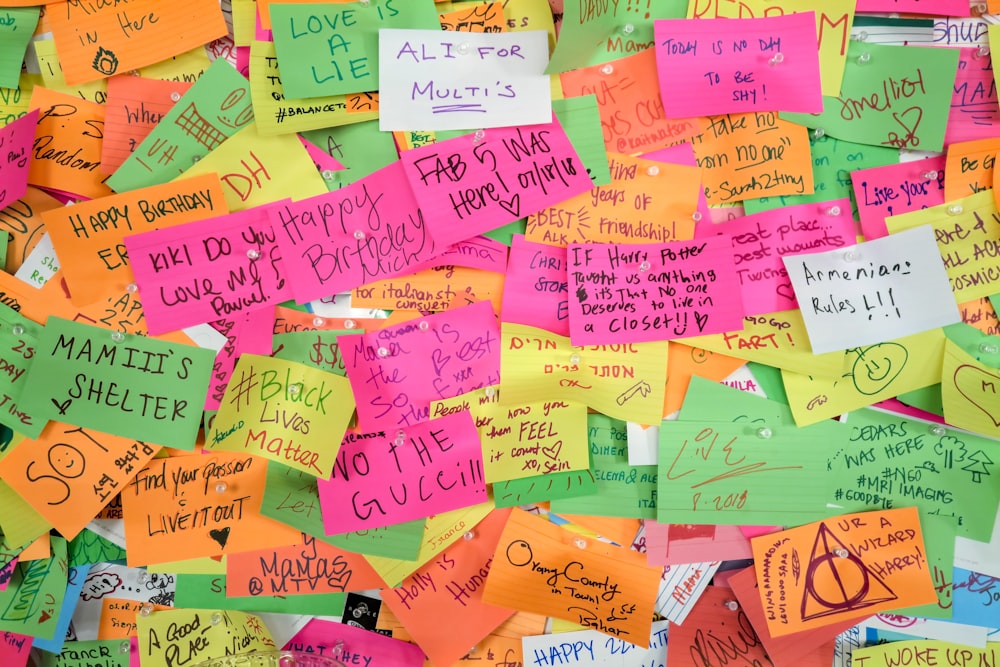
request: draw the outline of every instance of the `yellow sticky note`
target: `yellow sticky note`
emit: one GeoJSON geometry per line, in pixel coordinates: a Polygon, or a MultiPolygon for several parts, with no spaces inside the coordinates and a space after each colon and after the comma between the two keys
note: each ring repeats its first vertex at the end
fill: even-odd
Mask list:
{"type": "Polygon", "coordinates": [[[423,538],[415,561],[410,561],[367,555],[366,559],[389,586],[394,587],[444,550],[450,545],[470,531],[494,509],[494,503],[491,501],[431,516],[426,521],[423,538]]]}
{"type": "Polygon", "coordinates": [[[811,11],[815,11],[816,28],[819,42],[820,70],[823,95],[836,97],[840,94],[850,30],[853,22],[856,0],[747,0],[718,2],[712,0],[689,2],[687,18],[758,18],[811,11]]]}
{"type": "Polygon", "coordinates": [[[232,0],[233,39],[236,46],[250,46],[255,36],[255,28],[257,8],[255,0],[232,0]]]}
{"type": "MultiPolygon", "coordinates": [[[[993,49],[1000,49],[1000,25],[991,24],[988,28],[988,40],[991,53],[997,52],[993,49]]],[[[996,69],[993,72],[994,82],[998,82],[996,69]]]]}
{"type": "Polygon", "coordinates": [[[744,317],[744,330],[683,339],[684,343],[694,347],[772,366],[793,372],[822,377],[838,378],[844,367],[843,353],[839,351],[816,355],[811,352],[808,336],[800,310],[791,310],[771,314],[744,317]]]}
{"type": "Polygon", "coordinates": [[[906,640],[854,648],[851,653],[853,665],[857,667],[887,667],[909,663],[909,656],[913,656],[910,664],[937,665],[953,664],[966,666],[979,665],[996,665],[1000,659],[1000,643],[987,643],[985,648],[974,647],[963,644],[957,644],[936,640],[906,640]]]}
{"type": "Polygon", "coordinates": [[[667,369],[668,341],[573,347],[569,339],[538,328],[504,322],[502,329],[501,366],[501,390],[504,402],[513,405],[542,401],[562,400],[583,403],[613,418],[645,424],[661,422],[667,369]]]}
{"type": "Polygon", "coordinates": [[[0,127],[3,127],[23,116],[27,113],[32,90],[38,85],[42,85],[42,79],[40,75],[22,73],[17,88],[0,88],[0,127]]]}
{"type": "Polygon", "coordinates": [[[959,303],[994,294],[997,290],[997,282],[1000,278],[1000,217],[992,189],[932,207],[886,218],[886,226],[891,234],[927,224],[932,226],[955,298],[959,303]]]}
{"type": "Polygon", "coordinates": [[[206,449],[248,453],[270,459],[324,479],[331,477],[337,452],[355,407],[353,395],[347,378],[302,364],[261,355],[243,354],[238,360],[210,433],[206,437],[206,449]]]}
{"type": "Polygon", "coordinates": [[[4,540],[10,545],[21,545],[33,541],[41,535],[46,534],[53,527],[40,514],[11,487],[0,478],[0,507],[4,508],[3,515],[0,520],[4,540]]]}
{"type": "Polygon", "coordinates": [[[206,49],[200,46],[191,50],[167,58],[154,64],[141,68],[137,70],[142,77],[154,79],[193,83],[201,77],[211,64],[206,49]]]}
{"type": "Polygon", "coordinates": [[[945,419],[948,424],[992,437],[1000,437],[1000,371],[995,367],[976,359],[951,340],[946,341],[944,353],[944,362],[941,376],[942,398],[945,419]]]}
{"type": "Polygon", "coordinates": [[[474,420],[482,442],[485,480],[490,483],[564,471],[588,469],[590,462],[587,447],[587,408],[581,403],[571,403],[563,401],[541,401],[519,405],[502,404],[499,390],[490,397],[479,390],[450,399],[431,402],[431,419],[458,411],[469,410],[474,420]]]}
{"type": "Polygon", "coordinates": [[[182,664],[196,664],[235,653],[247,653],[258,651],[276,650],[276,646],[267,628],[259,617],[244,612],[195,609],[172,609],[137,615],[136,620],[141,664],[145,667],[172,667],[182,664]]]}
{"type": "Polygon", "coordinates": [[[906,392],[936,384],[941,378],[940,373],[945,337],[940,328],[914,335],[865,347],[848,349],[845,354],[845,369],[842,376],[836,379],[815,377],[782,370],[784,386],[796,424],[804,426],[899,395],[906,392]]]}
{"type": "Polygon", "coordinates": [[[47,88],[72,95],[93,102],[101,104],[105,103],[107,99],[107,79],[102,79],[70,86],[66,83],[60,61],[56,51],[55,40],[39,40],[34,42],[36,53],[38,58],[43,85],[47,88]]]}
{"type": "Polygon", "coordinates": [[[226,201],[231,211],[238,211],[288,198],[299,200],[328,192],[323,179],[295,134],[261,136],[256,123],[252,122],[223,143],[180,176],[177,180],[212,172],[218,173],[226,201]]]}

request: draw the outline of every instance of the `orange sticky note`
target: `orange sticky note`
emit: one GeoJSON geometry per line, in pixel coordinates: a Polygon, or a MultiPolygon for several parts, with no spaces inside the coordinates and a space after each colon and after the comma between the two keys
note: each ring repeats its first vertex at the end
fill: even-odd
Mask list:
{"type": "Polygon", "coordinates": [[[480,300],[490,300],[495,312],[499,312],[503,289],[504,275],[496,272],[460,267],[448,266],[422,270],[408,275],[372,282],[354,289],[352,293],[352,306],[359,308],[373,308],[391,310],[417,310],[427,312],[437,312],[449,309],[456,298],[469,293],[473,294],[480,300]]]}
{"type": "Polygon", "coordinates": [[[754,538],[752,543],[757,579],[771,636],[779,636],[872,615],[887,610],[929,604],[937,600],[929,568],[917,508],[907,508],[849,514],[754,538]]]}
{"type": "Polygon", "coordinates": [[[129,567],[202,557],[220,557],[229,553],[295,544],[301,540],[301,533],[283,523],[264,517],[259,513],[266,480],[266,461],[249,455],[217,452],[210,455],[194,455],[155,459],[139,471],[121,494],[129,567]]]}
{"type": "Polygon", "coordinates": [[[486,603],[562,618],[641,646],[648,648],[655,599],[663,568],[647,566],[644,555],[627,549],[584,538],[520,509],[513,509],[497,548],[496,558],[492,563],[483,598],[486,603]]]}
{"type": "Polygon", "coordinates": [[[1000,322],[997,314],[994,309],[992,304],[988,298],[984,297],[982,298],[959,304],[960,311],[963,322],[972,326],[986,334],[993,335],[1000,333],[1000,322]]]}
{"type": "MultiPolygon", "coordinates": [[[[135,279],[128,263],[124,237],[129,234],[172,226],[229,213],[218,176],[213,173],[114,195],[48,211],[43,216],[69,287],[74,304],[86,305],[112,293],[119,294],[135,279]]],[[[175,261],[187,261],[178,255],[175,261]]],[[[200,289],[196,283],[191,289],[200,289]]]]}
{"type": "Polygon", "coordinates": [[[723,380],[747,362],[746,361],[718,353],[677,343],[671,341],[668,350],[668,370],[663,414],[668,415],[680,410],[692,376],[698,376],[717,382],[723,380]]]}
{"type": "Polygon", "coordinates": [[[61,191],[89,198],[103,197],[113,192],[104,182],[105,175],[100,169],[105,113],[104,106],[36,85],[32,93],[30,109],[40,109],[28,179],[29,184],[61,191]]]}
{"type": "Polygon", "coordinates": [[[7,252],[6,272],[14,274],[44,234],[45,230],[41,213],[62,206],[59,201],[37,188],[29,186],[24,196],[8,205],[5,209],[0,210],[0,231],[7,231],[10,236],[7,252]]]}
{"type": "Polygon", "coordinates": [[[231,554],[226,559],[226,596],[290,595],[371,590],[384,587],[385,583],[362,555],[343,550],[302,532],[300,544],[231,554]]]}
{"type": "Polygon", "coordinates": [[[1000,149],[1000,138],[992,138],[972,141],[953,143],[948,146],[944,180],[946,201],[963,198],[992,187],[994,182],[994,165],[997,153],[1000,149]]]}
{"type": "Polygon", "coordinates": [[[156,446],[50,420],[37,440],[25,439],[0,461],[0,476],[27,501],[67,539],[73,539],[129,480],[160,448],[156,446]]]}
{"type": "Polygon", "coordinates": [[[448,31],[486,33],[506,32],[507,28],[502,2],[496,1],[445,13],[439,14],[439,19],[443,30],[448,31]]]}
{"type": "MultiPolygon", "coordinates": [[[[136,616],[147,603],[143,601],[106,597],[101,600],[101,610],[97,636],[98,640],[123,639],[137,636],[136,623],[136,616]]],[[[152,605],[154,611],[159,611],[172,609],[168,606],[160,605],[152,605]]]]}
{"type": "Polygon", "coordinates": [[[511,510],[495,510],[472,529],[472,539],[457,541],[402,582],[400,586],[383,592],[381,599],[435,665],[452,665],[514,613],[510,606],[495,606],[483,602],[483,586],[489,574],[500,536],[511,510]],[[446,623],[444,619],[461,619],[455,623],[446,623]]]}
{"type": "Polygon", "coordinates": [[[110,175],[122,164],[162,118],[187,91],[194,84],[185,82],[169,81],[133,76],[117,76],[108,80],[104,142],[102,150],[102,173],[110,175]]]}
{"type": "Polygon", "coordinates": [[[125,73],[135,69],[156,63],[226,35],[228,30],[220,5],[214,0],[177,0],[167,3],[156,0],[131,0],[127,6],[114,2],[62,2],[51,12],[47,12],[67,83],[76,84],[125,73]]]}

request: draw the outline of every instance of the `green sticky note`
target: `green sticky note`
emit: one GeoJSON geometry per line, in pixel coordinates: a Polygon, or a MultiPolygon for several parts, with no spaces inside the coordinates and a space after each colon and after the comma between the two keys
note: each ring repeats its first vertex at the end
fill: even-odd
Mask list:
{"type": "Polygon", "coordinates": [[[557,500],[583,495],[591,495],[597,492],[597,484],[593,474],[590,470],[566,471],[493,483],[495,505],[499,508],[503,508],[557,500]]]}
{"type": "Polygon", "coordinates": [[[346,376],[346,369],[337,340],[338,335],[364,332],[360,330],[343,331],[326,330],[313,330],[274,335],[272,340],[275,352],[272,356],[279,359],[300,363],[342,376],[346,376]]]}
{"type": "Polygon", "coordinates": [[[20,76],[26,48],[35,30],[40,14],[40,7],[25,7],[21,8],[0,8],[0,88],[17,88],[20,76]]]}
{"type": "Polygon", "coordinates": [[[322,518],[316,478],[295,469],[270,461],[267,466],[267,479],[260,514],[281,522],[325,542],[343,549],[367,555],[408,560],[416,560],[423,537],[425,519],[417,520],[373,530],[329,536],[325,534],[322,518]]]}
{"type": "Polygon", "coordinates": [[[1000,462],[995,441],[972,433],[930,423],[901,415],[865,408],[848,413],[845,423],[853,430],[847,447],[832,449],[830,470],[834,483],[830,501],[838,513],[915,506],[923,513],[955,517],[958,522],[957,534],[970,539],[989,542],[995,515],[983,508],[994,508],[1000,500],[1000,462]]]}
{"type": "Polygon", "coordinates": [[[896,398],[906,405],[914,407],[929,413],[935,414],[943,417],[944,413],[942,394],[942,385],[940,383],[930,386],[901,394],[896,398]]]}
{"type": "MultiPolygon", "coordinates": [[[[764,425],[772,427],[779,424],[795,425],[789,406],[776,401],[738,390],[732,387],[697,376],[692,376],[679,415],[681,421],[720,421],[724,420],[737,421],[755,420],[764,425]]],[[[763,378],[767,377],[766,371],[756,375],[757,365],[753,372],[769,397],[771,393],[763,378]]]]}
{"type": "Polygon", "coordinates": [[[254,120],[248,81],[223,58],[218,58],[160,121],[106,183],[118,193],[168,182],[187,170],[196,162],[254,120]]]}
{"type": "Polygon", "coordinates": [[[112,640],[99,640],[69,641],[65,642],[59,654],[42,651],[38,653],[40,658],[39,667],[118,667],[130,667],[130,650],[120,651],[122,644],[128,647],[130,641],[119,639],[112,640]]]}
{"type": "Polygon", "coordinates": [[[630,466],[628,462],[628,447],[626,433],[626,422],[598,414],[589,414],[588,419],[588,436],[591,458],[591,470],[596,481],[596,493],[584,496],[553,500],[551,506],[552,512],[640,519],[656,519],[657,465],[630,466]]]}
{"type": "Polygon", "coordinates": [[[268,612],[304,615],[340,616],[343,612],[346,593],[325,593],[279,596],[260,595],[254,596],[226,597],[226,577],[222,575],[203,575],[181,574],[176,577],[175,607],[181,608],[236,610],[254,613],[268,612]]]}
{"type": "Polygon", "coordinates": [[[597,49],[586,64],[590,66],[607,62],[633,54],[643,50],[654,48],[654,19],[685,18],[687,13],[688,0],[648,0],[644,3],[636,2],[624,5],[620,11],[612,5],[609,9],[616,9],[621,19],[615,23],[619,28],[599,42],[597,49]]]}
{"type": "Polygon", "coordinates": [[[938,152],[942,150],[959,56],[957,50],[926,47],[884,45],[851,40],[849,44],[840,97],[824,97],[824,112],[819,114],[780,113],[781,118],[813,128],[822,128],[824,133],[846,140],[870,145],[938,152]]]}
{"type": "Polygon", "coordinates": [[[820,137],[810,134],[810,143],[815,189],[814,193],[744,200],[744,206],[748,214],[798,204],[820,202],[847,197],[851,199],[854,218],[858,219],[857,210],[850,175],[852,171],[898,163],[899,151],[894,148],[868,145],[836,139],[826,135],[820,137]]]}
{"type": "MultiPolygon", "coordinates": [[[[36,437],[44,425],[44,421],[38,420],[20,405],[22,394],[27,384],[27,375],[37,356],[39,339],[44,327],[23,316],[9,307],[0,305],[0,350],[4,350],[2,355],[4,368],[0,376],[0,391],[5,397],[0,421],[15,430],[36,437]]],[[[8,442],[0,442],[0,459],[6,452],[8,442]]]]}
{"type": "Polygon", "coordinates": [[[441,26],[433,0],[372,0],[366,3],[354,2],[331,4],[274,4],[270,9],[273,37],[285,95],[291,98],[306,98],[373,91],[379,88],[378,31],[382,29],[413,29],[440,30],[441,26]]]}
{"type": "Polygon", "coordinates": [[[502,243],[508,246],[512,245],[512,239],[514,235],[519,234],[524,235],[526,228],[526,218],[511,222],[498,228],[484,233],[483,235],[487,237],[502,243]]]}
{"type": "Polygon", "coordinates": [[[343,164],[349,173],[344,175],[356,181],[398,160],[398,155],[392,133],[379,131],[377,120],[353,124],[308,131],[301,133],[304,138],[343,164]]]}
{"type": "Polygon", "coordinates": [[[952,594],[950,585],[953,579],[953,571],[955,550],[956,522],[954,517],[924,514],[919,517],[925,545],[927,562],[938,598],[937,602],[915,607],[900,609],[894,612],[902,615],[941,619],[950,619],[952,615],[952,594]]]}
{"type": "Polygon", "coordinates": [[[38,354],[28,373],[22,407],[38,420],[39,428],[49,419],[155,444],[186,450],[193,450],[201,420],[203,406],[214,362],[215,351],[126,333],[117,341],[110,330],[50,316],[39,340],[38,354]]]}
{"type": "Polygon", "coordinates": [[[748,362],[748,367],[769,400],[787,405],[788,404],[780,369],[768,365],[755,362],[748,362]]]}
{"type": "Polygon", "coordinates": [[[830,480],[826,475],[828,452],[847,445],[850,429],[831,421],[800,428],[790,424],[771,424],[750,414],[738,421],[662,421],[659,433],[659,469],[657,507],[658,521],[668,523],[739,525],[797,525],[825,518],[834,513],[826,507],[830,480]]]}
{"type": "Polygon", "coordinates": [[[594,186],[606,185],[611,182],[610,169],[596,97],[592,94],[552,101],[552,105],[559,122],[578,155],[592,181],[594,186]]]}
{"type": "Polygon", "coordinates": [[[0,593],[0,631],[8,631],[44,639],[53,639],[58,625],[59,613],[67,588],[67,549],[66,540],[57,536],[51,536],[51,558],[18,563],[6,589],[0,593]]]}
{"type": "Polygon", "coordinates": [[[85,529],[68,543],[68,560],[70,568],[101,563],[122,562],[126,561],[126,551],[122,548],[92,531],[85,529]]]}
{"type": "Polygon", "coordinates": [[[8,248],[9,244],[12,239],[11,235],[5,231],[0,231],[0,270],[7,266],[8,248]]]}

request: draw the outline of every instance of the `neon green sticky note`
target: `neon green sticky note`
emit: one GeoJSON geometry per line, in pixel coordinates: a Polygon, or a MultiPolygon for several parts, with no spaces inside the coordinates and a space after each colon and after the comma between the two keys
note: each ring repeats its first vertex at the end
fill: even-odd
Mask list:
{"type": "Polygon", "coordinates": [[[202,410],[215,357],[215,351],[131,334],[114,334],[107,329],[50,316],[39,341],[38,354],[28,373],[22,406],[39,422],[39,429],[49,419],[159,445],[189,450],[193,449],[201,421],[202,410]]]}
{"type": "Polygon", "coordinates": [[[27,113],[31,92],[34,87],[43,83],[41,75],[24,73],[20,77],[16,85],[9,87],[0,87],[0,127],[5,126],[23,116],[27,113]]]}
{"type": "Polygon", "coordinates": [[[346,369],[337,339],[339,334],[363,333],[362,330],[315,330],[311,331],[300,331],[277,335],[273,337],[274,354],[275,358],[307,365],[342,376],[346,376],[346,369]]]}
{"type": "Polygon", "coordinates": [[[926,551],[927,562],[938,597],[937,602],[919,606],[902,609],[895,612],[903,616],[912,616],[941,619],[952,619],[952,593],[951,586],[953,575],[957,522],[954,517],[929,514],[921,514],[920,520],[926,551]]]}
{"type": "Polygon", "coordinates": [[[589,66],[603,63],[654,47],[653,21],[657,19],[684,18],[689,4],[688,0],[652,0],[648,3],[634,3],[623,7],[624,11],[620,11],[621,20],[627,22],[598,43],[596,50],[585,64],[589,66]],[[624,27],[631,26],[631,30],[624,27]]]}
{"type": "Polygon", "coordinates": [[[510,507],[586,495],[592,495],[597,492],[597,484],[594,474],[589,470],[583,471],[566,471],[495,483],[493,487],[495,505],[499,508],[510,507]]]}
{"type": "Polygon", "coordinates": [[[0,10],[0,87],[7,88],[16,88],[18,84],[26,49],[36,28],[40,13],[40,7],[31,7],[15,8],[9,7],[0,10]]]}
{"type": "Polygon", "coordinates": [[[347,176],[354,182],[399,159],[392,133],[379,131],[377,120],[304,132],[303,137],[343,164],[348,170],[347,176]]]}
{"type": "Polygon", "coordinates": [[[559,100],[552,100],[553,110],[592,180],[595,186],[611,184],[610,169],[606,146],[603,139],[603,132],[596,97],[592,94],[559,100]]]}
{"type": "Polygon", "coordinates": [[[822,114],[781,113],[781,118],[813,128],[822,128],[825,133],[845,140],[878,146],[936,151],[942,151],[953,86],[958,64],[957,50],[928,47],[897,46],[851,41],[849,45],[840,97],[824,97],[824,110],[822,114]]]}
{"type": "MultiPolygon", "coordinates": [[[[37,354],[39,339],[44,327],[6,306],[0,306],[0,348],[4,362],[4,372],[0,374],[0,392],[5,396],[3,422],[13,428],[29,434],[40,430],[42,425],[36,423],[36,419],[20,405],[22,393],[27,384],[27,372],[33,364],[37,354]]],[[[6,444],[0,444],[0,459],[7,450],[6,444]]]]}
{"type": "Polygon", "coordinates": [[[68,560],[70,568],[101,563],[119,561],[123,562],[127,559],[125,550],[116,544],[89,530],[85,529],[78,534],[68,545],[68,560]]]}
{"type": "MultiPolygon", "coordinates": [[[[45,651],[39,651],[39,667],[92,667],[97,664],[103,667],[129,667],[131,656],[129,650],[120,650],[123,640],[119,639],[99,640],[68,641],[63,644],[62,651],[58,654],[45,651]]],[[[128,648],[128,641],[124,640],[126,648],[128,648]]]]}
{"type": "Polygon", "coordinates": [[[24,545],[30,543],[40,536],[48,532],[52,527],[40,514],[11,487],[4,480],[0,479],[0,507],[4,507],[4,512],[0,516],[0,528],[8,545],[24,545]]]}
{"type": "Polygon", "coordinates": [[[7,588],[0,593],[0,631],[7,631],[44,639],[53,639],[57,628],[59,613],[66,592],[67,580],[67,551],[66,540],[54,535],[51,539],[51,557],[17,564],[7,588]]]}
{"type": "Polygon", "coordinates": [[[342,614],[346,597],[346,593],[328,593],[276,596],[265,595],[240,597],[226,597],[226,575],[205,575],[183,574],[176,577],[175,606],[179,608],[216,609],[237,610],[247,612],[270,612],[307,615],[338,616],[342,614]]]}
{"type": "Polygon", "coordinates": [[[294,98],[305,98],[373,91],[379,88],[378,33],[379,29],[410,29],[441,30],[437,10],[432,0],[374,0],[370,2],[355,2],[332,4],[274,4],[270,6],[272,32],[286,96],[294,98]]]}

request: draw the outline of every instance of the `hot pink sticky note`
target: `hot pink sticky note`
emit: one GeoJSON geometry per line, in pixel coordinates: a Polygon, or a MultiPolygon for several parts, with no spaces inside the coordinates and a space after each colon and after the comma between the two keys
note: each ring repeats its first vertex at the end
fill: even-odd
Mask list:
{"type": "Polygon", "coordinates": [[[447,266],[460,266],[470,268],[502,273],[506,270],[508,247],[502,243],[485,236],[477,236],[451,245],[419,267],[420,269],[447,266]]]}
{"type": "Polygon", "coordinates": [[[492,128],[403,152],[401,159],[419,204],[425,215],[432,237],[440,248],[502,226],[588,190],[593,186],[584,166],[558,121],[554,115],[552,123],[505,128],[492,128]]]}
{"type": "Polygon", "coordinates": [[[824,251],[855,244],[856,238],[849,197],[826,202],[801,204],[761,212],[718,224],[698,226],[697,235],[726,235],[732,239],[732,254],[730,260],[736,268],[746,315],[766,314],[799,308],[790,280],[781,259],[782,255],[824,251]]]}
{"type": "Polygon", "coordinates": [[[19,560],[17,556],[16,556],[0,568],[0,592],[5,591],[9,584],[15,568],[19,560]]]}
{"type": "Polygon", "coordinates": [[[392,430],[428,419],[431,401],[457,396],[471,390],[499,383],[500,356],[498,323],[489,302],[481,301],[464,307],[435,314],[365,334],[342,335],[338,338],[348,376],[356,399],[359,422],[365,430],[392,430]]]}
{"type": "Polygon", "coordinates": [[[343,623],[339,623],[320,619],[312,619],[284,645],[283,650],[304,652],[315,655],[337,657],[344,665],[358,665],[364,667],[423,667],[424,657],[422,650],[416,645],[343,623]],[[342,651],[338,656],[335,650],[340,642],[342,651]]]}
{"type": "Polygon", "coordinates": [[[742,329],[744,312],[736,268],[732,262],[731,241],[727,235],[708,238],[659,244],[611,244],[593,245],[571,244],[568,248],[569,306],[570,337],[573,345],[594,345],[643,342],[681,338],[742,329]]]}
{"type": "Polygon", "coordinates": [[[0,129],[0,211],[25,194],[31,157],[30,150],[33,143],[39,110],[35,109],[25,115],[0,129]]]}
{"type": "Polygon", "coordinates": [[[328,535],[376,528],[418,519],[487,501],[480,439],[471,414],[466,410],[402,429],[391,428],[359,438],[349,434],[341,444],[330,480],[319,480],[319,493],[325,530],[328,535]]]}
{"type": "Polygon", "coordinates": [[[287,300],[292,295],[284,271],[280,248],[276,242],[266,207],[256,207],[241,212],[128,236],[125,243],[141,297],[149,333],[155,334],[216,320],[287,300]]]}
{"type": "Polygon", "coordinates": [[[23,667],[27,665],[33,638],[29,636],[22,635],[6,631],[0,632],[0,663],[7,667],[23,667]]]}
{"type": "Polygon", "coordinates": [[[880,12],[911,13],[942,16],[970,16],[970,3],[966,0],[938,0],[934,2],[928,2],[924,0],[857,0],[856,12],[880,12]]]}
{"type": "Polygon", "coordinates": [[[274,319],[274,307],[265,307],[237,314],[234,318],[211,322],[210,326],[226,337],[226,342],[217,354],[214,362],[209,389],[206,396],[205,410],[218,410],[239,356],[245,353],[249,354],[268,355],[272,353],[272,339],[274,319]]]}
{"type": "Polygon", "coordinates": [[[648,520],[643,522],[645,527],[647,563],[651,566],[660,566],[721,560],[735,560],[752,557],[752,551],[748,539],[743,535],[738,526],[716,525],[712,534],[708,536],[679,540],[671,539],[670,525],[648,520]]]}
{"type": "Polygon", "coordinates": [[[501,315],[502,321],[526,325],[541,328],[562,336],[569,336],[568,305],[569,297],[566,255],[566,248],[535,243],[525,240],[524,235],[515,235],[512,241],[504,285],[501,315]]]}
{"type": "Polygon", "coordinates": [[[661,93],[667,118],[677,118],[757,111],[779,111],[809,113],[822,113],[823,106],[814,11],[755,19],[667,19],[654,21],[655,47],[661,93]]]}
{"type": "Polygon", "coordinates": [[[992,62],[989,52],[981,52],[979,47],[965,47],[959,49],[960,56],[945,136],[945,145],[968,141],[997,137],[1000,126],[1000,111],[996,87],[994,83],[992,62]]]}
{"type": "Polygon", "coordinates": [[[399,162],[395,162],[342,189],[272,208],[270,215],[283,254],[288,260],[286,265],[295,301],[303,303],[332,294],[348,291],[357,286],[410,271],[434,255],[434,245],[429,236],[424,213],[418,207],[399,162]]]}
{"type": "Polygon", "coordinates": [[[888,235],[884,219],[890,216],[934,206],[944,203],[945,156],[937,156],[915,161],[860,170],[851,173],[851,180],[858,208],[862,232],[866,240],[873,240],[888,235]]]}

